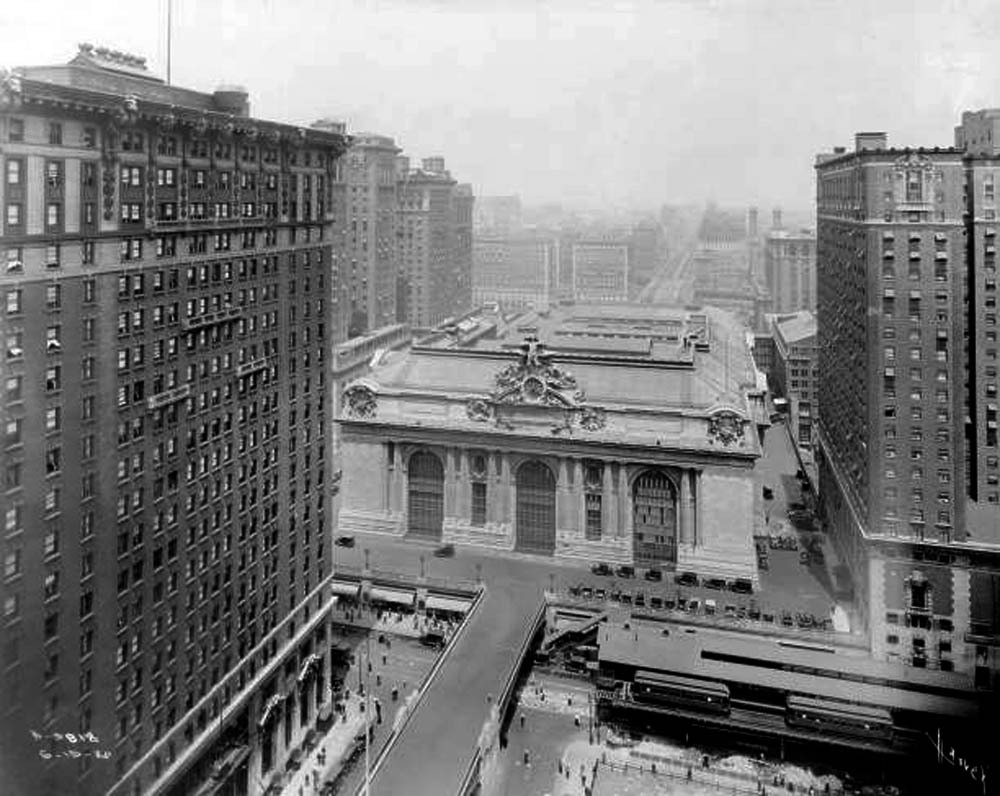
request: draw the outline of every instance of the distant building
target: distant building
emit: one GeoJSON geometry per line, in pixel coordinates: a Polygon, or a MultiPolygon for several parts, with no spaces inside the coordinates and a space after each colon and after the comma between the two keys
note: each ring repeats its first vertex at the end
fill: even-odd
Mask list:
{"type": "Polygon", "coordinates": [[[519,233],[522,229],[522,208],[520,198],[515,196],[486,196],[478,197],[474,211],[474,232],[476,236],[504,236],[519,233]]]}
{"type": "Polygon", "coordinates": [[[764,259],[764,278],[769,298],[768,313],[789,313],[801,310],[814,312],[816,305],[816,235],[811,229],[794,232],[782,229],[772,229],[765,238],[764,259]]]}
{"type": "Polygon", "coordinates": [[[339,248],[341,273],[344,282],[349,319],[348,337],[397,322],[396,300],[398,263],[397,232],[398,206],[395,160],[400,151],[391,137],[369,133],[356,133],[350,151],[342,158],[337,174],[337,187],[344,195],[345,221],[340,232],[340,240],[334,242],[339,248]]]}
{"type": "Polygon", "coordinates": [[[473,303],[479,305],[494,302],[505,310],[545,309],[555,300],[559,247],[557,239],[536,234],[522,234],[496,237],[479,237],[474,240],[473,303]]]}
{"type": "Polygon", "coordinates": [[[884,133],[857,133],[854,152],[842,148],[817,156],[817,303],[819,375],[818,459],[822,501],[834,541],[855,577],[874,655],[919,666],[961,671],[983,687],[1000,685],[1000,519],[995,501],[997,468],[996,419],[996,353],[995,246],[996,201],[993,185],[1000,163],[987,149],[989,111],[964,117],[955,141],[963,148],[890,149],[884,133]]]}
{"type": "Polygon", "coordinates": [[[622,304],[563,305],[506,319],[493,313],[473,315],[415,342],[408,352],[389,353],[368,376],[348,386],[341,415],[344,457],[357,465],[344,473],[340,522],[343,531],[359,530],[560,558],[674,567],[708,576],[758,578],[752,534],[758,519],[753,464],[761,455],[760,429],[766,421],[763,391],[759,388],[742,327],[725,313],[622,304]]]}
{"type": "Polygon", "coordinates": [[[630,264],[629,257],[629,247],[627,242],[618,241],[613,240],[581,240],[572,244],[572,294],[574,301],[582,303],[588,302],[609,303],[628,301],[630,264]]]}
{"type": "Polygon", "coordinates": [[[405,168],[409,159],[401,159],[398,177],[398,253],[399,273],[397,302],[400,319],[416,329],[428,329],[449,318],[464,314],[472,307],[472,262],[471,235],[473,199],[470,186],[457,184],[445,167],[444,158],[426,158],[418,169],[405,168]]]}
{"type": "Polygon", "coordinates": [[[745,243],[734,243],[708,248],[701,247],[693,254],[690,268],[692,296],[694,303],[715,307],[735,314],[749,328],[763,332],[763,318],[767,302],[765,289],[754,280],[749,268],[749,250],[745,243]]]}
{"type": "Polygon", "coordinates": [[[789,400],[789,417],[793,438],[801,448],[811,449],[813,442],[813,427],[816,411],[816,385],[817,375],[816,320],[812,313],[803,311],[791,316],[782,316],[772,320],[772,325],[775,356],[773,366],[771,384],[775,394],[789,400]]]}

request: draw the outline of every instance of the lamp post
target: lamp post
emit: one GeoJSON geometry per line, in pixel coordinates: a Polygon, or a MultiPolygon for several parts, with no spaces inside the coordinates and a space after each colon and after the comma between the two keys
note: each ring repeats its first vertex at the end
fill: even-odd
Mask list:
{"type": "Polygon", "coordinates": [[[425,557],[422,553],[419,557],[420,567],[420,579],[423,580],[425,579],[425,557]]]}

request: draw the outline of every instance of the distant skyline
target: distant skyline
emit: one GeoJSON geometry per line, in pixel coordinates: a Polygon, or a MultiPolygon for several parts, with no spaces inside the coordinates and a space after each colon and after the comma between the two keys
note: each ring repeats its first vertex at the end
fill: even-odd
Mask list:
{"type": "MultiPolygon", "coordinates": [[[[811,208],[814,195],[813,159],[817,152],[852,144],[855,130],[886,130],[892,145],[949,145],[962,110],[1000,105],[1000,20],[990,0],[909,2],[705,0],[701,2],[506,2],[502,11],[478,0],[439,2],[326,2],[315,0],[174,0],[173,83],[202,90],[234,82],[248,87],[253,115],[306,125],[323,116],[343,119],[351,131],[373,131],[393,136],[411,158],[442,154],[450,170],[479,194],[519,194],[527,204],[554,202],[584,209],[652,209],[663,203],[703,203],[711,198],[725,206],[758,204],[763,214],[777,203],[793,211],[811,208]]],[[[152,70],[165,77],[166,0],[133,4],[41,0],[0,6],[0,51],[4,66],[67,62],[83,40],[149,57],[152,70]]]]}

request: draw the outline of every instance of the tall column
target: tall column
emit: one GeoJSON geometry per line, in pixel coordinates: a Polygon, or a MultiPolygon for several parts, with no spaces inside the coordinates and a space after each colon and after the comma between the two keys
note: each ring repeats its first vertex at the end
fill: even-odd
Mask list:
{"type": "Polygon", "coordinates": [[[502,454],[496,451],[488,451],[487,456],[487,490],[486,519],[487,523],[495,523],[500,521],[500,497],[502,493],[500,466],[500,458],[502,454]]]}
{"type": "Polygon", "coordinates": [[[678,500],[679,541],[682,546],[693,545],[693,517],[691,512],[689,474],[689,470],[681,470],[680,477],[680,490],[678,500]]]}
{"type": "Polygon", "coordinates": [[[556,506],[556,527],[558,531],[569,527],[569,490],[567,464],[567,460],[561,456],[557,461],[556,506]]]}
{"type": "Polygon", "coordinates": [[[444,496],[444,513],[445,519],[453,518],[457,517],[456,504],[456,470],[458,466],[458,453],[456,449],[448,448],[445,453],[444,496]]]}
{"type": "Polygon", "coordinates": [[[510,523],[512,528],[515,523],[516,491],[514,475],[511,468],[510,455],[508,452],[503,452],[501,458],[501,486],[503,497],[503,508],[502,521],[510,523]]]}
{"type": "Polygon", "coordinates": [[[610,538],[617,536],[617,507],[614,498],[614,485],[611,462],[603,462],[602,501],[602,536],[610,538]]]}
{"type": "Polygon", "coordinates": [[[577,533],[580,538],[585,538],[585,517],[583,511],[584,493],[582,461],[576,457],[568,460],[569,477],[567,527],[577,533]]]}
{"type": "Polygon", "coordinates": [[[618,510],[619,534],[623,536],[628,534],[630,525],[629,520],[629,505],[630,507],[627,473],[627,468],[624,462],[618,463],[618,510]]]}
{"type": "Polygon", "coordinates": [[[458,457],[456,475],[456,492],[457,514],[465,524],[471,523],[471,482],[470,478],[471,464],[468,450],[463,448],[458,450],[458,457]]]}

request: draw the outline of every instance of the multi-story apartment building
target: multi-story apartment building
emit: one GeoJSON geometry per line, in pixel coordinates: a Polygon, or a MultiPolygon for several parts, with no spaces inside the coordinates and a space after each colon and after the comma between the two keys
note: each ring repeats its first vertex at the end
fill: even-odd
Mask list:
{"type": "MultiPolygon", "coordinates": [[[[334,248],[339,258],[348,318],[347,336],[352,337],[395,322],[397,317],[396,303],[398,268],[397,224],[398,204],[395,160],[400,151],[391,137],[368,133],[358,133],[353,136],[352,146],[333,170],[334,187],[331,200],[335,206],[342,205],[344,209],[343,222],[336,225],[339,239],[334,241],[334,248]]],[[[342,123],[321,121],[314,124],[314,128],[343,133],[342,123]]]]}
{"type": "Polygon", "coordinates": [[[397,307],[400,320],[416,328],[429,329],[447,319],[463,314],[470,309],[472,300],[472,216],[473,200],[471,186],[457,184],[445,167],[444,158],[424,158],[421,168],[411,169],[408,158],[397,159],[398,185],[398,224],[399,268],[397,307]]]}
{"type": "Polygon", "coordinates": [[[789,401],[789,417],[793,439],[801,448],[812,449],[813,423],[815,419],[817,366],[816,335],[816,321],[812,313],[803,311],[793,315],[774,318],[771,323],[774,345],[774,359],[771,380],[775,393],[784,397],[789,401]]]}
{"type": "Polygon", "coordinates": [[[769,298],[769,313],[793,313],[801,310],[816,312],[816,234],[810,230],[791,231],[779,228],[770,230],[764,242],[764,278],[769,298]]]}
{"type": "Polygon", "coordinates": [[[236,792],[259,792],[314,722],[327,695],[328,629],[320,587],[330,572],[328,461],[330,457],[329,349],[338,274],[331,268],[331,174],[346,145],[345,136],[250,118],[247,92],[232,87],[207,94],[168,85],[149,72],[143,59],[85,45],[67,65],[23,68],[0,79],[0,248],[3,301],[3,538],[0,768],[4,793],[142,793],[157,779],[165,788],[192,793],[216,756],[227,753],[236,792]],[[104,756],[85,755],[76,761],[39,755],[67,742],[64,733],[88,733],[104,756]],[[276,695],[297,697],[299,710],[264,707],[276,695]],[[278,738],[276,718],[284,712],[286,733],[278,738]]]}
{"type": "MultiPolygon", "coordinates": [[[[984,206],[981,223],[972,215],[972,234],[966,235],[966,201],[968,172],[975,172],[975,158],[958,148],[889,149],[885,133],[858,133],[853,153],[841,148],[817,158],[817,218],[819,405],[818,435],[821,496],[835,541],[854,571],[859,600],[875,656],[968,673],[980,685],[990,685],[1000,667],[996,652],[1000,631],[997,573],[1000,569],[1000,525],[985,503],[967,500],[966,452],[988,469],[991,453],[966,445],[963,415],[974,405],[964,390],[969,363],[989,356],[990,346],[970,318],[979,310],[987,321],[987,224],[984,206]],[[981,287],[983,304],[971,310],[981,287]],[[968,332],[971,345],[961,345],[968,332]]],[[[968,379],[985,398],[989,376],[968,379]]]]}
{"type": "Polygon", "coordinates": [[[997,271],[998,185],[1000,181],[1000,135],[1000,109],[963,113],[961,125],[956,128],[956,146],[965,152],[968,235],[967,240],[969,266],[965,273],[967,346],[965,377],[969,386],[966,403],[969,479],[971,498],[990,506],[1000,506],[1000,448],[998,444],[998,347],[997,271]]]}
{"type": "Polygon", "coordinates": [[[518,235],[491,237],[477,237],[474,243],[473,304],[497,303],[503,310],[544,309],[556,300],[558,273],[559,247],[558,239],[541,235],[523,233],[518,235]]]}
{"type": "Polygon", "coordinates": [[[624,302],[628,300],[629,280],[629,247],[627,242],[611,239],[581,240],[572,244],[572,295],[575,301],[595,303],[624,302]]]}

